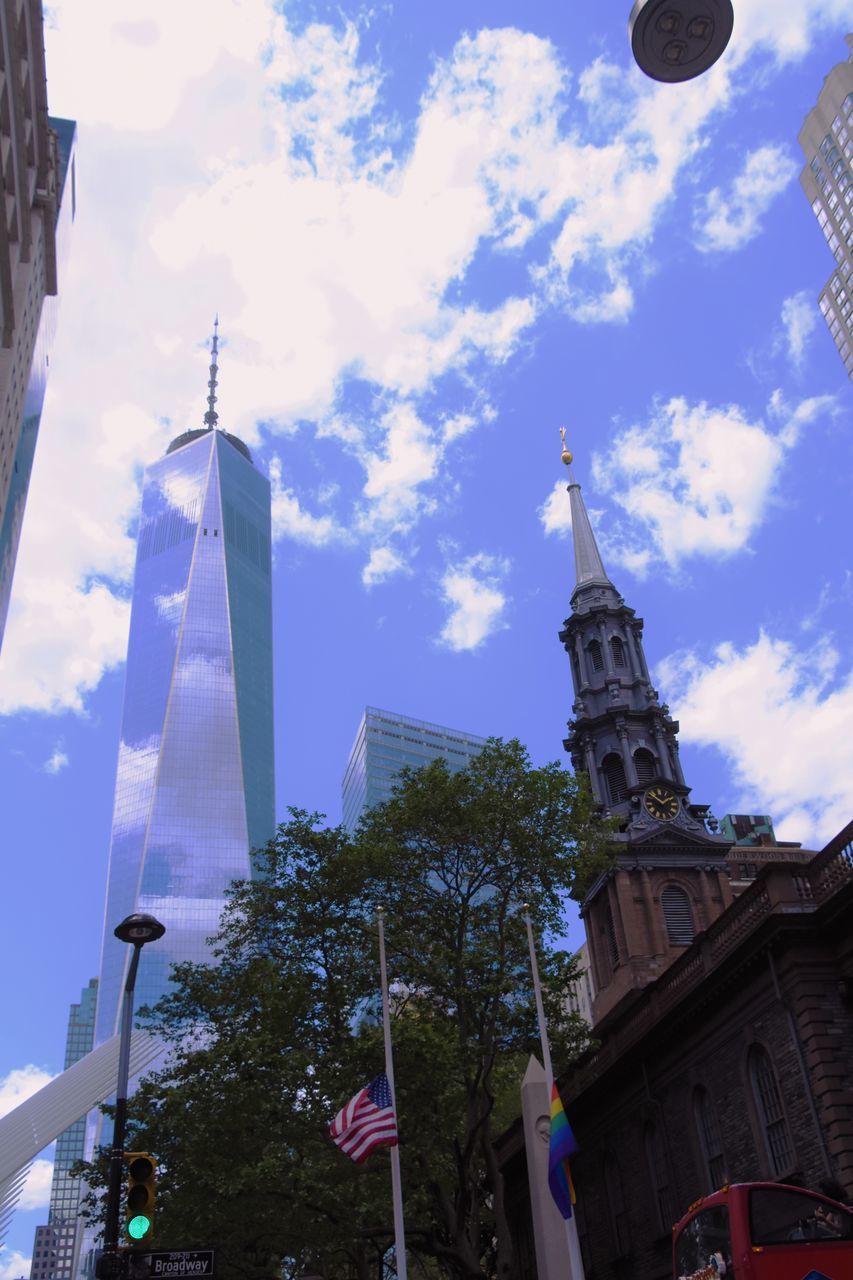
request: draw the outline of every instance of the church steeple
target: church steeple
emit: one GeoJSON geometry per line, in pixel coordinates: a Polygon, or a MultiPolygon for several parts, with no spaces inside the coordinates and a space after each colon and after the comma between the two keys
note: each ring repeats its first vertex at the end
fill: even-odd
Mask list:
{"type": "Polygon", "coordinates": [[[561,459],[568,470],[570,503],[576,578],[576,586],[573,599],[581,589],[594,585],[604,586],[613,589],[605,570],[581,493],[581,487],[574,477],[571,467],[573,456],[566,446],[565,427],[560,429],[563,446],[561,459]]]}
{"type": "Polygon", "coordinates": [[[707,807],[691,803],[678,755],[678,727],[651,682],[643,647],[643,625],[607,576],[579,486],[571,471],[572,457],[563,439],[562,461],[568,468],[576,580],[571,595],[571,611],[559,636],[570,658],[575,697],[564,743],[577,773],[586,773],[595,800],[619,822],[613,865],[590,886],[582,906],[595,988],[594,1017],[596,1022],[631,991],[652,981],[731,900],[725,859],[729,844],[714,834],[707,807]]]}
{"type": "Polygon", "coordinates": [[[604,809],[623,819],[625,827],[647,827],[653,819],[645,796],[652,783],[672,797],[668,805],[677,809],[667,820],[697,830],[705,830],[687,803],[688,791],[680,765],[677,740],[678,727],[652,685],[643,647],[643,623],[626,603],[607,575],[578,483],[571,469],[573,458],[565,443],[565,429],[561,429],[563,444],[561,459],[568,469],[576,580],[571,597],[571,614],[559,636],[570,657],[575,697],[566,745],[576,770],[587,772],[594,795],[604,809]]]}

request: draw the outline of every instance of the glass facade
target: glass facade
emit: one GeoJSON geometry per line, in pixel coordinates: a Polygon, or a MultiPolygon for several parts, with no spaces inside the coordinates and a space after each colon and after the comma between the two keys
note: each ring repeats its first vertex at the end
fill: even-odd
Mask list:
{"type": "Polygon", "coordinates": [[[400,770],[405,767],[420,768],[442,757],[452,772],[465,768],[486,744],[487,739],[367,706],[347,763],[342,785],[342,807],[343,823],[348,830],[354,830],[362,814],[373,805],[388,800],[400,770]]]}
{"type": "MultiPolygon", "coordinates": [[[[51,1189],[48,1225],[36,1227],[30,1280],[69,1280],[74,1273],[74,1260],[77,1235],[80,1188],[80,1180],[70,1176],[70,1168],[84,1156],[86,1119],[84,1115],[57,1138],[51,1189]]],[[[64,1069],[68,1068],[92,1050],[94,1041],[96,1001],[98,982],[94,977],[82,991],[79,1003],[71,1004],[67,1031],[64,1069]]]]}
{"type": "Polygon", "coordinates": [[[133,593],[122,726],[116,784],[95,1041],[99,1044],[118,1031],[121,995],[132,949],[113,937],[114,927],[132,911],[150,912],[167,927],[164,938],[141,952],[135,1007],[155,1002],[166,990],[173,963],[208,959],[207,938],[216,931],[230,881],[251,875],[251,849],[264,845],[274,832],[270,489],[241,442],[218,429],[189,432],[173,443],[166,456],[148,468],[144,484],[133,593]]]}
{"type": "MultiPolygon", "coordinates": [[[[55,336],[58,314],[59,296],[43,293],[43,280],[48,268],[45,262],[39,284],[34,274],[25,312],[27,316],[38,304],[40,311],[31,357],[28,352],[27,381],[5,508],[0,513],[0,643],[2,639],[8,611],[12,582],[46,390],[50,354],[55,336]]],[[[49,116],[49,123],[57,138],[57,181],[56,258],[60,263],[67,258],[72,225],[76,211],[76,123],[49,116]]]]}

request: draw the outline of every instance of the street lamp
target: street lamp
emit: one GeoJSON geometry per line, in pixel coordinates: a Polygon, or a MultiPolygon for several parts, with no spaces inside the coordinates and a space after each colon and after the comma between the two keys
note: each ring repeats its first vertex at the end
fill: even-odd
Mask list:
{"type": "Polygon", "coordinates": [[[118,1273],[118,1230],[127,1107],[127,1096],[134,988],[141,949],[146,943],[159,940],[165,933],[165,927],[150,914],[134,913],[121,922],[113,932],[121,941],[134,946],[124,990],[121,1024],[116,1102],[109,1170],[103,1249],[96,1274],[104,1280],[118,1273]]]}
{"type": "Polygon", "coordinates": [[[643,71],[653,79],[669,83],[680,82],[696,77],[711,67],[725,50],[733,30],[734,15],[731,0],[635,0],[629,19],[629,35],[635,60],[643,71]]]}

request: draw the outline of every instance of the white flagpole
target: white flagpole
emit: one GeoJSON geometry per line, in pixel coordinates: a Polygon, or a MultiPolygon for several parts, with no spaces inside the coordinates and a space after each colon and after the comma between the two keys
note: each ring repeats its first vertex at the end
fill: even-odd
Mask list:
{"type": "MultiPolygon", "coordinates": [[[[542,997],[540,980],[531,919],[528,906],[525,902],[523,910],[527,933],[541,1048],[546,1079],[547,1101],[550,1115],[551,1098],[554,1078],[542,997]]],[[[565,1222],[570,1265],[570,1280],[585,1280],[574,1212],[565,1222]]]]}
{"type": "MultiPolygon", "coordinates": [[[[377,915],[379,943],[384,1042],[386,1071],[395,1119],[398,1124],[390,1026],[390,1013],[384,935],[384,908],[377,908],[377,915]]],[[[390,1149],[395,1240],[395,1260],[398,1280],[407,1280],[407,1263],[405,1242],[399,1146],[395,1145],[390,1149]]]]}

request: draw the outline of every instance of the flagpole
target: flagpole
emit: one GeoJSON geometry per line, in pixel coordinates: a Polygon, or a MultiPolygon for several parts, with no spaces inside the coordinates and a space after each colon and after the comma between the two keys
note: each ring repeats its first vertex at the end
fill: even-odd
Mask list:
{"type": "MultiPolygon", "coordinates": [[[[395,1119],[399,1128],[397,1113],[390,1024],[390,1013],[384,935],[384,910],[380,907],[377,911],[380,963],[385,1059],[385,1071],[388,1082],[395,1119]]],[[[407,1262],[405,1241],[399,1147],[396,1143],[390,1150],[394,1223],[396,1269],[398,1280],[407,1280],[407,1262]]]]}
{"type": "MultiPolygon", "coordinates": [[[[546,1086],[549,1115],[554,1078],[540,980],[529,905],[525,903],[522,908],[527,931],[528,943],[541,1048],[546,1079],[546,1086]]],[[[573,1213],[570,1218],[564,1219],[570,1263],[570,1280],[585,1280],[575,1217],[573,1213]]]]}

